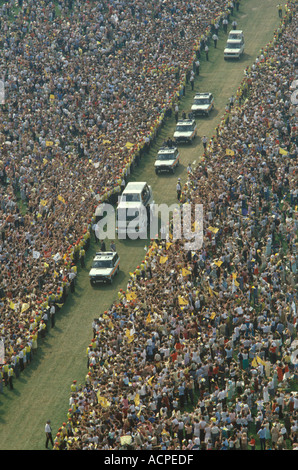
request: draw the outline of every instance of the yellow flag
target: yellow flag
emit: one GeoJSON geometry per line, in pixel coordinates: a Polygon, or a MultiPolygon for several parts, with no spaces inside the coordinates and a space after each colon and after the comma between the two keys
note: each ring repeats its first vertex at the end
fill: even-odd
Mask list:
{"type": "Polygon", "coordinates": [[[235,152],[234,151],[230,149],[226,149],[226,155],[234,156],[235,152]]]}
{"type": "Polygon", "coordinates": [[[161,256],[159,260],[160,264],[165,264],[168,259],[168,256],[161,256]]]}
{"type": "Polygon", "coordinates": [[[215,234],[219,231],[219,229],[211,226],[210,226],[206,229],[208,230],[215,234]]]}
{"type": "Polygon", "coordinates": [[[21,313],[22,313],[28,310],[30,306],[28,303],[23,303],[22,306],[21,313]]]}
{"type": "Polygon", "coordinates": [[[253,367],[257,367],[258,365],[258,364],[255,358],[254,358],[251,364],[253,367]]]}
{"type": "Polygon", "coordinates": [[[14,302],[10,301],[9,305],[11,309],[15,310],[15,306],[14,302]]]}
{"type": "Polygon", "coordinates": [[[133,340],[134,339],[134,335],[132,334],[130,334],[130,330],[128,329],[127,328],[125,334],[128,340],[128,343],[131,343],[133,340]]]}
{"type": "Polygon", "coordinates": [[[58,200],[64,203],[65,203],[65,199],[60,195],[58,195],[58,200]]]}
{"type": "Polygon", "coordinates": [[[264,367],[266,365],[265,361],[264,361],[258,356],[257,355],[256,359],[258,363],[263,365],[264,367]]]}
{"type": "Polygon", "coordinates": [[[134,399],[135,406],[138,406],[140,403],[140,398],[139,394],[136,394],[136,395],[134,399]]]}
{"type": "Polygon", "coordinates": [[[288,151],[287,151],[284,149],[280,147],[279,150],[279,154],[282,155],[288,155],[288,151]]]}
{"type": "Polygon", "coordinates": [[[179,305],[188,305],[188,301],[181,296],[178,296],[178,299],[179,305]]]}
{"type": "Polygon", "coordinates": [[[166,248],[168,251],[168,248],[173,244],[171,242],[167,242],[166,244],[166,248]]]}
{"type": "Polygon", "coordinates": [[[133,147],[134,144],[130,142],[128,142],[125,144],[126,148],[130,148],[133,147]]]}
{"type": "Polygon", "coordinates": [[[147,383],[150,387],[152,384],[152,382],[154,378],[154,376],[152,376],[148,379],[147,383]]]}
{"type": "Polygon", "coordinates": [[[150,323],[151,321],[151,317],[150,313],[149,313],[146,319],[146,324],[150,323]]]}
{"type": "Polygon", "coordinates": [[[135,300],[137,297],[136,293],[134,292],[130,292],[126,294],[126,299],[130,301],[131,300],[135,300]]]}
{"type": "Polygon", "coordinates": [[[101,396],[99,391],[98,393],[97,391],[97,395],[98,403],[104,408],[106,408],[110,406],[111,404],[106,398],[101,396]]]}
{"type": "Polygon", "coordinates": [[[209,285],[208,289],[209,293],[211,296],[212,298],[213,296],[213,291],[210,287],[209,285]]]}
{"type": "Polygon", "coordinates": [[[222,265],[223,261],[219,260],[218,261],[214,261],[214,265],[215,264],[219,267],[222,265]]]}
{"type": "Polygon", "coordinates": [[[191,273],[191,271],[187,269],[183,268],[182,269],[182,275],[185,276],[192,274],[191,273]]]}
{"type": "Polygon", "coordinates": [[[45,206],[47,204],[47,200],[40,199],[42,200],[40,202],[42,206],[45,206]]]}

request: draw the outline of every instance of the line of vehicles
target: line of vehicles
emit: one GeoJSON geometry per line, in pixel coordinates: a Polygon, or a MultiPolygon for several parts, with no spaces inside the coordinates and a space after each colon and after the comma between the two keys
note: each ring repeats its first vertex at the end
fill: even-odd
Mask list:
{"type": "MultiPolygon", "coordinates": [[[[174,173],[179,164],[180,155],[178,146],[182,143],[186,143],[191,144],[197,136],[197,125],[194,118],[199,116],[208,117],[214,107],[214,98],[211,92],[204,93],[195,93],[191,109],[190,118],[186,119],[178,120],[172,141],[159,149],[154,165],[156,175],[165,172],[174,173]]],[[[116,214],[116,229],[118,236],[127,233],[129,224],[138,218],[138,231],[147,231],[147,227],[152,216],[151,209],[154,204],[152,187],[145,182],[129,182],[126,186],[118,202],[116,214]]],[[[99,283],[112,283],[113,279],[119,271],[120,265],[120,258],[117,252],[113,251],[105,251],[103,252],[97,252],[93,260],[92,266],[89,275],[91,285],[94,286],[99,283]]],[[[240,59],[244,51],[244,38],[242,30],[232,30],[229,34],[224,52],[224,59],[240,59]]]]}
{"type": "MultiPolygon", "coordinates": [[[[116,231],[119,238],[126,238],[126,235],[131,225],[131,230],[140,233],[147,234],[148,223],[151,219],[151,211],[154,204],[152,187],[145,182],[129,182],[122,193],[117,205],[116,216],[116,231]]],[[[91,287],[103,283],[111,284],[114,278],[119,271],[120,263],[120,257],[116,251],[102,251],[97,252],[93,260],[89,276],[91,287]]]]}
{"type": "Polygon", "coordinates": [[[174,173],[179,164],[179,160],[180,156],[178,146],[182,143],[192,144],[197,135],[197,125],[194,118],[200,116],[208,117],[214,106],[214,98],[211,92],[207,92],[205,93],[197,93],[195,94],[190,114],[193,118],[178,120],[173,136],[173,142],[160,148],[157,154],[154,166],[156,175],[163,172],[169,172],[174,173]]]}

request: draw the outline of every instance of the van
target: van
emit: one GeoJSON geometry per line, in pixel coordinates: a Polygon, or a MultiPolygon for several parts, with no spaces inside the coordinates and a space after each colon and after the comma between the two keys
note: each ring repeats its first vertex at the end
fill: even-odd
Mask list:
{"type": "Polygon", "coordinates": [[[132,233],[140,232],[145,234],[147,231],[147,226],[150,220],[151,206],[154,204],[152,188],[145,182],[129,182],[126,186],[121,196],[120,196],[117,208],[116,221],[116,229],[119,237],[129,234],[131,229],[132,233]]]}
{"type": "MultiPolygon", "coordinates": [[[[232,58],[231,59],[235,58],[240,59],[242,55],[244,52],[244,46],[245,46],[244,42],[244,38],[243,36],[235,39],[230,39],[228,38],[225,49],[224,50],[224,60],[232,58]]],[[[229,33],[233,35],[233,32],[229,33]]],[[[236,29],[234,32],[235,33],[236,29]]]]}

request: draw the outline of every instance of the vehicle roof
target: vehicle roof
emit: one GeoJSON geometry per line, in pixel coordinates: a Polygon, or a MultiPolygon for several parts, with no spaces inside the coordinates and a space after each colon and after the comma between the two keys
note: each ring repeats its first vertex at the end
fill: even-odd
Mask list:
{"type": "Polygon", "coordinates": [[[113,258],[116,253],[117,252],[97,252],[95,258],[93,259],[109,259],[113,258]]]}
{"type": "Polygon", "coordinates": [[[158,153],[168,153],[170,152],[174,153],[177,149],[178,151],[177,147],[163,147],[159,149],[158,153]]]}
{"type": "Polygon", "coordinates": [[[191,119],[186,119],[184,120],[179,120],[177,123],[177,125],[186,124],[184,125],[195,123],[195,121],[191,119]]]}
{"type": "Polygon", "coordinates": [[[241,38],[237,38],[233,39],[229,38],[227,41],[227,43],[237,43],[242,41],[242,40],[241,38]]]}
{"type": "Polygon", "coordinates": [[[147,184],[146,182],[129,182],[123,192],[123,193],[130,192],[138,192],[142,190],[147,184]]]}
{"type": "Polygon", "coordinates": [[[229,33],[236,34],[243,34],[243,31],[241,30],[232,30],[228,33],[231,34],[229,33]]]}
{"type": "Polygon", "coordinates": [[[208,97],[213,94],[210,92],[204,92],[202,93],[197,93],[196,92],[195,97],[208,97]]]}

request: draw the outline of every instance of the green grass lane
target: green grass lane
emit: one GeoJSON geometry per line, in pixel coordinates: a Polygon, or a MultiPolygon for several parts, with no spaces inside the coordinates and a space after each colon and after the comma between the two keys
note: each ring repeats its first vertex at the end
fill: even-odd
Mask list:
{"type": "MultiPolygon", "coordinates": [[[[117,293],[120,288],[125,288],[129,275],[142,260],[145,254],[144,247],[147,241],[123,241],[117,240],[117,246],[121,259],[121,270],[111,286],[92,288],[89,282],[88,273],[96,247],[93,242],[86,256],[86,268],[78,270],[78,280],[75,293],[69,297],[61,311],[57,315],[55,329],[50,329],[43,342],[39,342],[39,347],[32,363],[14,383],[14,390],[4,389],[4,393],[0,396],[0,450],[42,450],[44,446],[44,426],[47,419],[51,419],[53,435],[66,418],[70,393],[70,386],[73,380],[83,383],[87,372],[86,359],[86,349],[92,338],[91,320],[102,314],[117,298],[117,293]]],[[[235,93],[243,77],[244,68],[253,63],[259,52],[273,37],[273,33],[279,23],[276,3],[272,0],[242,0],[239,12],[234,15],[239,29],[243,29],[245,37],[245,56],[239,61],[228,62],[223,60],[223,52],[226,36],[221,29],[216,50],[210,42],[208,63],[202,54],[200,76],[196,79],[194,92],[187,85],[186,96],[180,101],[180,110],[189,111],[194,93],[200,91],[211,91],[215,98],[215,109],[207,119],[197,119],[198,129],[198,137],[192,146],[180,146],[181,164],[174,175],[154,175],[154,159],[158,149],[164,139],[172,135],[175,127],[174,118],[169,119],[160,130],[157,138],[149,152],[142,160],[131,176],[132,181],[146,181],[152,185],[156,202],[170,204],[176,202],[176,181],[178,176],[185,182],[187,164],[199,159],[202,153],[201,135],[205,135],[210,138],[221,119],[230,96],[235,93]]]]}

